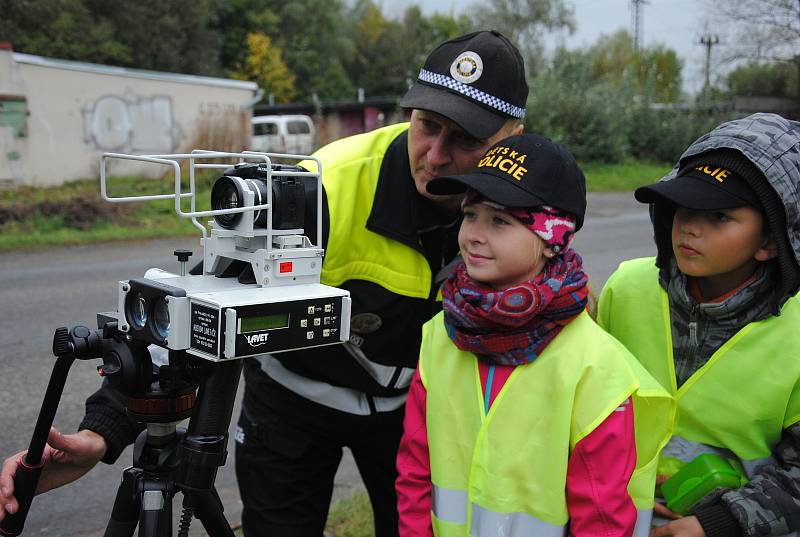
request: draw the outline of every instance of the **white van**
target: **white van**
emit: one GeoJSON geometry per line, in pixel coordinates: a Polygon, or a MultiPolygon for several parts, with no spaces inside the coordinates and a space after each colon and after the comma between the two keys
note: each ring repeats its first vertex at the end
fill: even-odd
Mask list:
{"type": "Polygon", "coordinates": [[[312,153],[315,148],[315,127],[311,118],[306,115],[268,115],[252,117],[252,150],[257,151],[307,155],[312,153]]]}

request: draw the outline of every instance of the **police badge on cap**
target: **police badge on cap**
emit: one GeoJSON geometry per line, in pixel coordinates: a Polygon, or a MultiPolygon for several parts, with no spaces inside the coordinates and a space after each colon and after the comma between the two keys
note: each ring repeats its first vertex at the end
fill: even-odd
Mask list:
{"type": "Polygon", "coordinates": [[[483,62],[480,56],[475,52],[471,51],[467,51],[459,55],[451,65],[450,70],[451,76],[455,79],[463,83],[471,83],[477,81],[480,77],[483,71],[483,62]]]}

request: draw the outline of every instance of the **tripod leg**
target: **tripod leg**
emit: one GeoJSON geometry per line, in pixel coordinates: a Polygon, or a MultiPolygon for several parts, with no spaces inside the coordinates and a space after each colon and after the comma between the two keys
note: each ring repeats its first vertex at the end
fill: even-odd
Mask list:
{"type": "Polygon", "coordinates": [[[138,484],[142,475],[142,470],[134,467],[129,467],[123,473],[122,481],[119,485],[110,519],[103,537],[132,537],[138,523],[140,510],[140,498],[138,492],[138,484]]]}
{"type": "Polygon", "coordinates": [[[139,523],[139,537],[172,537],[172,493],[169,489],[169,484],[160,480],[145,480],[145,485],[142,494],[140,518],[139,523]]]}
{"type": "Polygon", "coordinates": [[[184,509],[188,508],[192,510],[195,517],[199,519],[206,531],[210,537],[234,537],[233,531],[224,515],[224,509],[215,487],[210,491],[205,491],[201,492],[193,491],[184,491],[184,509]]]}

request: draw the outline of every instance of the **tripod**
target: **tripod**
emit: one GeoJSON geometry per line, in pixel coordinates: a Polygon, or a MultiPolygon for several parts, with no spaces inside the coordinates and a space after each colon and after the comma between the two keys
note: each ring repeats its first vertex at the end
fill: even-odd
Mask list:
{"type": "Polygon", "coordinates": [[[133,465],[124,470],[104,537],[131,537],[138,526],[138,537],[168,537],[172,535],[172,502],[177,491],[183,493],[183,509],[178,536],[187,537],[192,517],[198,517],[210,537],[233,537],[214,484],[218,467],[224,465],[227,455],[227,432],[242,366],[241,360],[215,363],[196,358],[181,351],[170,351],[168,365],[153,366],[146,346],[126,341],[116,330],[116,323],[109,323],[102,330],[92,331],[82,326],[56,329],[52,348],[57,358],[27,453],[14,478],[19,510],[0,522],[0,536],[15,536],[21,534],[43,465],[42,456],[69,368],[75,359],[103,358],[103,366],[97,368],[112,387],[128,397],[125,406],[128,416],[146,426],[135,442],[133,465]],[[190,418],[187,431],[179,430],[176,425],[186,417],[190,418]]]}
{"type": "Polygon", "coordinates": [[[231,416],[234,397],[242,365],[240,360],[207,366],[208,362],[200,361],[190,366],[185,352],[170,352],[170,366],[162,366],[157,379],[148,390],[128,399],[127,408],[129,416],[147,425],[135,442],[133,466],[125,470],[104,537],[131,537],[138,523],[140,537],[168,537],[172,535],[172,500],[177,491],[183,494],[183,509],[178,536],[187,536],[192,515],[198,518],[210,536],[234,537],[223,511],[222,504],[214,486],[217,470],[226,460],[227,429],[231,416]],[[192,380],[199,371],[205,372],[195,401],[192,380]],[[191,412],[188,431],[184,432],[175,427],[186,415],[191,412]]]}

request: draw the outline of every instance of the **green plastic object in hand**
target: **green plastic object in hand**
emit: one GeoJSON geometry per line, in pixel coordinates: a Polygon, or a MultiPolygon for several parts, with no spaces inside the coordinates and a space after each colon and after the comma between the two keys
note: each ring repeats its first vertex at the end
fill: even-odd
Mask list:
{"type": "Polygon", "coordinates": [[[738,464],[718,454],[707,453],[699,456],[682,467],[677,473],[661,484],[661,491],[666,503],[667,508],[676,513],[684,515],[688,514],[697,502],[718,488],[738,488],[747,483],[747,479],[738,464]]]}

